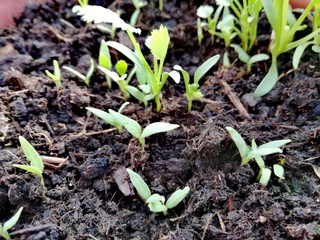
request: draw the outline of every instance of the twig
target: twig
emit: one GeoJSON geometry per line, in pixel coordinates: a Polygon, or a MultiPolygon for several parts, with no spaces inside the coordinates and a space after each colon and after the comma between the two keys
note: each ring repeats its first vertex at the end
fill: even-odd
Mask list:
{"type": "Polygon", "coordinates": [[[10,233],[10,236],[13,236],[25,234],[34,232],[38,232],[53,228],[55,226],[52,224],[44,224],[46,225],[42,225],[34,227],[27,228],[20,230],[15,231],[10,233]]]}

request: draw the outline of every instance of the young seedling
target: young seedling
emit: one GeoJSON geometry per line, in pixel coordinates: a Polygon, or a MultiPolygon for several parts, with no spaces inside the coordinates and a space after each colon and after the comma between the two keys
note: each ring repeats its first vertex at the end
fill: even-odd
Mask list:
{"type": "Polygon", "coordinates": [[[18,211],[8,220],[2,225],[1,223],[0,226],[0,236],[7,240],[11,240],[11,238],[8,232],[9,228],[10,229],[16,224],[20,217],[21,213],[23,209],[23,207],[20,207],[18,211]]]}
{"type": "MultiPolygon", "coordinates": [[[[272,141],[268,143],[261,145],[258,147],[254,139],[252,140],[251,147],[247,145],[245,141],[237,131],[231,127],[226,127],[226,129],[232,139],[236,145],[240,153],[242,160],[241,165],[247,164],[250,160],[254,159],[260,169],[257,179],[258,179],[260,183],[266,186],[270,180],[271,174],[271,170],[265,166],[265,163],[262,157],[268,155],[276,153],[282,153],[280,147],[292,141],[287,139],[285,140],[280,140],[272,141]]],[[[281,179],[284,179],[284,170],[281,164],[273,164],[273,170],[274,174],[281,179]]]]}
{"type": "Polygon", "coordinates": [[[141,8],[145,7],[148,3],[149,2],[138,0],[132,0],[133,5],[135,6],[135,10],[132,15],[130,19],[130,25],[135,26],[138,20],[139,15],[141,11],[141,8]]]}
{"type": "Polygon", "coordinates": [[[46,189],[44,184],[43,175],[44,165],[42,160],[40,156],[36,150],[33,147],[24,137],[20,136],[19,137],[19,141],[23,151],[28,161],[29,160],[31,165],[27,165],[13,164],[13,166],[27,171],[27,172],[32,173],[36,175],[40,178],[40,182],[44,190],[46,189]]]}
{"type": "Polygon", "coordinates": [[[117,83],[123,95],[125,102],[129,96],[127,90],[127,86],[129,86],[129,82],[130,82],[136,70],[137,69],[133,68],[129,75],[129,76],[126,74],[128,66],[128,64],[123,60],[119,60],[116,64],[115,66],[116,72],[115,71],[111,71],[106,68],[99,66],[98,65],[98,69],[105,73],[105,75],[117,83]]]}
{"type": "Polygon", "coordinates": [[[84,82],[89,88],[90,84],[90,80],[92,75],[93,75],[94,69],[95,65],[94,67],[94,62],[92,58],[90,60],[90,66],[86,74],[87,75],[84,75],[76,70],[72,68],[67,66],[63,66],[63,70],[64,69],[70,72],[75,75],[79,78],[84,81],[84,82]]]}
{"type": "Polygon", "coordinates": [[[143,131],[139,123],[136,121],[124,115],[119,112],[116,112],[110,109],[106,112],[98,109],[92,108],[85,108],[111,125],[116,126],[120,132],[124,126],[130,134],[138,139],[142,147],[142,150],[144,150],[145,142],[145,138],[158,133],[170,131],[175,129],[179,127],[179,125],[162,122],[157,122],[149,124],[143,131]]]}
{"type": "Polygon", "coordinates": [[[145,143],[145,138],[158,133],[167,132],[175,129],[179,127],[179,125],[162,122],[158,122],[152,123],[145,127],[143,131],[139,123],[136,121],[119,113],[112,110],[110,110],[111,113],[123,127],[127,129],[127,130],[130,134],[138,139],[142,147],[143,152],[144,151],[145,143]]]}
{"type": "Polygon", "coordinates": [[[188,186],[183,189],[176,190],[170,197],[166,202],[165,197],[158,194],[152,194],[150,189],[140,175],[131,170],[127,168],[127,172],[129,176],[130,180],[141,198],[147,203],[149,208],[151,212],[158,213],[156,212],[161,212],[165,215],[167,215],[167,211],[175,207],[181,202],[182,202],[188,194],[190,190],[188,186]]]}
{"type": "Polygon", "coordinates": [[[240,60],[245,63],[247,64],[247,71],[248,73],[251,72],[251,68],[252,64],[257,62],[269,59],[269,57],[268,55],[263,53],[261,54],[257,54],[253,56],[251,56],[247,53],[245,51],[241,46],[234,44],[229,45],[234,48],[234,49],[237,53],[240,60]]]}
{"type": "Polygon", "coordinates": [[[192,108],[192,104],[194,99],[200,98],[203,96],[200,90],[199,89],[199,81],[204,74],[205,74],[216,64],[220,57],[219,55],[215,55],[203,63],[196,71],[194,75],[194,79],[192,85],[190,82],[190,77],[187,71],[185,71],[182,67],[177,65],[173,67],[175,68],[174,69],[181,72],[183,76],[185,85],[188,104],[188,112],[190,112],[192,108]]]}
{"type": "Polygon", "coordinates": [[[289,0],[275,1],[277,0],[261,0],[268,20],[273,30],[274,39],[272,41],[270,45],[270,51],[272,56],[272,60],[271,65],[267,74],[258,86],[254,93],[254,98],[259,98],[268,93],[275,85],[278,79],[278,75],[277,60],[279,55],[283,53],[293,49],[307,42],[318,34],[320,33],[320,28],[300,39],[294,41],[294,36],[297,31],[303,29],[302,25],[304,20],[314,6],[314,4],[319,0],[312,0],[296,21],[292,25],[289,21],[288,16],[291,16],[288,14],[289,8],[289,0]]]}
{"type": "MultiPolygon", "coordinates": [[[[103,22],[112,23],[114,26],[126,31],[134,47],[135,52],[120,43],[108,40],[107,45],[114,48],[120,52],[133,62],[137,68],[137,73],[143,74],[150,88],[150,94],[153,94],[156,104],[156,110],[158,113],[161,109],[160,95],[163,87],[167,79],[172,73],[162,72],[165,58],[167,54],[170,39],[167,28],[161,25],[159,29],[153,30],[150,36],[146,40],[146,45],[150,50],[153,56],[153,71],[147,62],[133,34],[134,33],[140,34],[141,30],[137,29],[126,23],[115,13],[108,9],[97,6],[88,6],[81,9],[77,14],[83,16],[82,19],[88,22],[92,22],[99,23],[103,22]]],[[[173,72],[173,76],[177,76],[177,74],[173,72]]]]}
{"type": "Polygon", "coordinates": [[[61,73],[58,61],[57,60],[53,60],[54,73],[53,71],[53,73],[49,72],[51,71],[45,70],[45,72],[47,75],[49,77],[54,80],[58,89],[61,88],[61,73]]]}
{"type": "Polygon", "coordinates": [[[209,33],[213,35],[215,35],[223,39],[225,43],[225,47],[229,47],[231,41],[237,34],[235,31],[235,24],[234,26],[235,19],[234,15],[231,14],[229,9],[228,7],[224,7],[223,11],[222,18],[218,23],[216,27],[217,30],[221,30],[219,32],[215,30],[210,30],[209,28],[209,33]]]}
{"type": "Polygon", "coordinates": [[[201,5],[197,10],[197,17],[198,15],[197,24],[197,28],[198,42],[200,46],[202,41],[203,37],[203,28],[207,29],[211,35],[211,44],[215,43],[214,42],[214,34],[212,33],[216,32],[216,28],[219,18],[220,15],[223,9],[223,5],[219,5],[216,11],[215,12],[213,7],[208,5],[201,5]],[[210,16],[214,13],[214,16],[212,17],[210,16]]]}
{"type": "MultiPolygon", "coordinates": [[[[109,109],[108,112],[96,108],[88,107],[85,109],[87,110],[103,120],[112,126],[116,127],[117,128],[119,133],[121,133],[123,129],[123,127],[122,125],[112,113],[113,113],[113,111],[109,109]]],[[[120,113],[122,112],[125,107],[126,106],[130,103],[126,102],[123,104],[122,104],[118,111],[120,113]]]]}

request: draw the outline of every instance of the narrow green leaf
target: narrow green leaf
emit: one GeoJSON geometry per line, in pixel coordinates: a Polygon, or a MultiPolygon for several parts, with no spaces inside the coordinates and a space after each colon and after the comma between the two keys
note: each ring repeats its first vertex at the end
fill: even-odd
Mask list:
{"type": "Polygon", "coordinates": [[[243,165],[247,163],[248,161],[246,157],[247,155],[250,151],[250,149],[244,140],[241,136],[236,130],[231,127],[226,127],[226,129],[232,139],[236,145],[240,153],[242,160],[241,165],[243,165]]]}
{"type": "Polygon", "coordinates": [[[261,61],[267,60],[269,59],[269,55],[265,54],[261,53],[263,54],[257,54],[251,57],[249,61],[249,64],[251,64],[261,61]]]}
{"type": "Polygon", "coordinates": [[[19,137],[19,141],[23,151],[26,157],[30,162],[30,165],[36,168],[42,173],[44,168],[43,162],[40,156],[36,150],[33,147],[24,137],[20,136],[19,137]]]}
{"type": "Polygon", "coordinates": [[[129,86],[126,86],[126,90],[130,93],[129,94],[138,100],[142,102],[143,102],[145,94],[135,87],[131,86],[127,85],[129,86]]]}
{"type": "Polygon", "coordinates": [[[281,179],[284,179],[284,170],[283,166],[282,166],[278,164],[274,164],[273,167],[274,174],[281,179]]]}
{"type": "Polygon", "coordinates": [[[28,165],[13,164],[13,166],[27,171],[28,172],[32,173],[40,177],[42,177],[42,171],[40,171],[37,167],[28,165]]]}
{"type": "Polygon", "coordinates": [[[254,158],[258,156],[263,156],[272,154],[277,153],[282,153],[282,150],[279,148],[261,148],[263,149],[258,148],[258,149],[250,151],[247,155],[247,159],[249,160],[254,158]]]}
{"type": "Polygon", "coordinates": [[[20,217],[21,213],[23,209],[23,207],[20,207],[18,211],[16,212],[14,216],[13,216],[8,220],[5,222],[3,226],[3,230],[6,231],[10,229],[16,224],[20,217]]]}
{"type": "Polygon", "coordinates": [[[237,53],[240,60],[245,63],[249,63],[250,59],[250,56],[244,51],[242,47],[236,44],[231,44],[230,46],[234,48],[234,49],[237,53]]]}
{"type": "Polygon", "coordinates": [[[291,140],[287,139],[283,139],[285,140],[277,140],[266,143],[259,146],[259,149],[266,148],[278,148],[286,144],[291,142],[291,140]]]}
{"type": "Polygon", "coordinates": [[[261,98],[261,97],[270,92],[275,85],[278,79],[278,76],[277,61],[273,59],[272,64],[267,74],[258,86],[253,95],[255,99],[261,98]]]}
{"type": "Polygon", "coordinates": [[[95,67],[93,59],[91,57],[90,62],[90,66],[88,71],[87,72],[85,79],[85,81],[84,81],[87,86],[91,85],[90,84],[90,80],[94,72],[94,69],[95,67]]]}
{"type": "Polygon", "coordinates": [[[199,67],[196,71],[194,75],[194,83],[198,83],[201,77],[205,74],[216,64],[220,57],[220,55],[215,55],[207,60],[201,65],[199,67]]]}
{"type": "Polygon", "coordinates": [[[176,124],[172,124],[163,122],[156,122],[148,125],[143,131],[140,138],[145,138],[151,135],[163,132],[165,132],[173,130],[179,127],[180,126],[176,124]]]}
{"type": "Polygon", "coordinates": [[[102,110],[95,108],[90,107],[86,107],[86,111],[87,110],[91,112],[95,115],[103,120],[109,124],[114,126],[115,124],[115,120],[111,114],[102,110]]]}
{"type": "Polygon", "coordinates": [[[67,66],[63,66],[63,70],[64,69],[70,72],[75,75],[79,78],[84,81],[86,80],[86,76],[76,70],[72,68],[67,66]]]}
{"type": "Polygon", "coordinates": [[[126,128],[129,133],[135,137],[139,139],[141,135],[141,127],[138,122],[120,113],[114,111],[110,109],[109,112],[115,119],[120,124],[125,128],[126,128]]]}
{"type": "Polygon", "coordinates": [[[142,179],[140,175],[131,170],[132,169],[127,168],[126,170],[130,178],[130,180],[134,186],[136,190],[140,196],[143,200],[147,200],[151,195],[151,193],[150,189],[143,179],[142,179]]]}
{"type": "Polygon", "coordinates": [[[61,77],[61,73],[58,61],[57,60],[53,60],[54,72],[55,77],[59,80],[60,84],[62,83],[60,81],[61,77]]]}
{"type": "Polygon", "coordinates": [[[171,209],[175,207],[186,197],[190,190],[190,188],[188,186],[181,190],[182,189],[180,189],[174,192],[167,201],[166,203],[166,207],[169,209],[171,209]]]}
{"type": "Polygon", "coordinates": [[[308,46],[312,44],[312,42],[306,42],[298,46],[295,50],[294,54],[292,58],[292,63],[294,68],[297,69],[301,58],[305,50],[308,46]]]}
{"type": "MultiPolygon", "coordinates": [[[[274,1],[268,0],[261,0],[262,2],[263,8],[267,16],[269,22],[272,28],[272,29],[276,29],[278,24],[279,24],[279,17],[276,10],[274,1]]],[[[286,1],[288,0],[284,0],[286,1]]]]}
{"type": "Polygon", "coordinates": [[[271,173],[272,173],[270,169],[266,168],[262,168],[260,169],[261,173],[261,176],[259,180],[260,183],[265,186],[267,185],[270,179],[271,175],[271,173]]]}

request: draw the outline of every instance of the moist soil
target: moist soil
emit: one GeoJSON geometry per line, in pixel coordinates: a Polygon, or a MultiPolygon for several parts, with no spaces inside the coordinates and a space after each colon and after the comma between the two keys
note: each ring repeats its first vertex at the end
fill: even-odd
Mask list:
{"type": "MultiPolygon", "coordinates": [[[[69,73],[62,71],[62,88],[57,90],[55,83],[44,74],[45,69],[52,70],[52,60],[57,59],[60,64],[71,66],[84,73],[88,69],[90,56],[97,62],[100,40],[110,40],[109,35],[100,31],[93,25],[82,22],[70,10],[75,3],[70,1],[57,1],[37,6],[29,5],[15,27],[1,31],[0,72],[0,223],[10,218],[20,206],[24,207],[21,217],[11,232],[13,239],[320,239],[320,190],[319,183],[320,151],[319,56],[311,52],[305,53],[298,70],[292,70],[291,60],[292,53],[283,54],[278,61],[280,80],[269,94],[257,101],[253,100],[252,93],[266,73],[270,62],[255,64],[250,73],[246,73],[245,67],[231,50],[224,47],[224,42],[217,38],[212,46],[210,36],[206,35],[201,46],[197,45],[196,22],[196,8],[205,2],[214,6],[214,1],[171,1],[165,4],[163,13],[150,4],[142,10],[137,26],[142,29],[142,34],[136,37],[149,61],[152,57],[144,44],[146,36],[161,24],[168,27],[171,39],[165,69],[170,70],[176,64],[180,65],[193,75],[197,66],[213,55],[229,51],[232,62],[232,68],[224,68],[221,61],[202,79],[201,88],[204,97],[194,102],[192,111],[188,113],[183,82],[177,85],[169,78],[162,92],[162,109],[158,114],[151,102],[147,108],[133,98],[127,99],[131,102],[122,113],[136,120],[143,126],[156,121],[162,121],[179,124],[179,128],[173,131],[152,136],[146,139],[145,153],[141,151],[138,141],[125,130],[120,133],[111,126],[85,111],[88,106],[105,110],[112,109],[117,110],[125,101],[115,83],[108,89],[104,76],[96,69],[89,87],[69,73]],[[248,143],[254,138],[258,145],[272,140],[291,139],[291,143],[285,146],[281,155],[272,155],[265,158],[268,167],[280,161],[284,163],[285,179],[281,181],[273,174],[267,187],[256,182],[258,168],[254,161],[240,167],[241,160],[238,151],[224,129],[228,125],[238,130],[248,143]],[[189,186],[191,190],[185,200],[165,216],[161,213],[152,213],[133,188],[124,168],[131,168],[142,176],[153,192],[168,197],[177,189],[189,186]],[[45,193],[38,178],[11,165],[27,163],[17,140],[20,135],[28,139],[42,156],[59,158],[67,162],[44,167],[45,193]],[[235,104],[241,102],[246,110],[240,112],[235,104]]],[[[271,30],[263,15],[259,24],[259,37],[251,53],[267,52],[271,30]]],[[[119,9],[127,22],[134,10],[130,1],[98,2],[114,10],[119,9]]],[[[129,42],[125,34],[118,32],[115,40],[125,44],[129,42]]],[[[111,49],[113,60],[121,59],[121,55],[111,49]]]]}

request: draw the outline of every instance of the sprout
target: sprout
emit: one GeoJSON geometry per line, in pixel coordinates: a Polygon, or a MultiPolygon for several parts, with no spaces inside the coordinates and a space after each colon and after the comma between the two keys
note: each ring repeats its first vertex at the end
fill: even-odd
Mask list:
{"type": "Polygon", "coordinates": [[[7,240],[11,240],[11,238],[8,232],[9,228],[10,229],[16,224],[20,217],[21,213],[23,209],[23,207],[20,207],[18,211],[16,212],[14,216],[13,216],[2,225],[1,223],[0,226],[0,236],[1,236],[7,240]]]}

